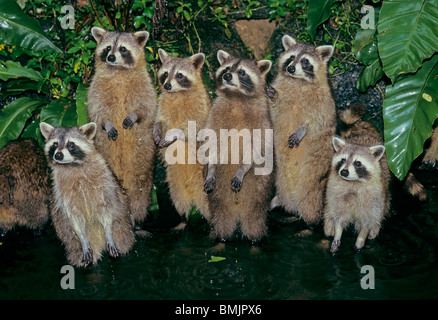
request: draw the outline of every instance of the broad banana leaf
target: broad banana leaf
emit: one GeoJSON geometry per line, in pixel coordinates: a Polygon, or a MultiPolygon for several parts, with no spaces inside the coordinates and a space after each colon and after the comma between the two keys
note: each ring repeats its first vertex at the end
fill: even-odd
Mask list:
{"type": "Polygon", "coordinates": [[[23,97],[16,100],[12,102],[6,106],[2,109],[2,113],[0,117],[0,148],[2,148],[8,141],[13,140],[18,138],[22,132],[27,120],[32,116],[32,112],[42,105],[47,103],[47,101],[43,99],[36,99],[27,97],[23,97]]]}
{"type": "Polygon", "coordinates": [[[77,125],[80,126],[87,123],[88,121],[87,102],[87,98],[88,86],[84,85],[80,83],[77,88],[76,93],[76,105],[77,121],[77,125]]]}
{"type": "Polygon", "coordinates": [[[40,118],[41,122],[46,122],[54,126],[61,127],[68,127],[77,126],[77,120],[76,107],[74,102],[66,98],[61,98],[54,100],[41,110],[40,118]]]}
{"type": "Polygon", "coordinates": [[[438,116],[438,54],[435,54],[432,59],[425,61],[416,74],[410,74],[402,75],[398,81],[394,84],[386,87],[386,95],[383,104],[383,112],[385,144],[389,167],[396,177],[402,180],[406,175],[410,167],[413,160],[423,152],[423,144],[432,134],[432,125],[434,121],[438,116]]]}
{"type": "Polygon", "coordinates": [[[322,23],[328,19],[330,15],[330,7],[333,2],[338,0],[309,0],[309,5],[307,13],[307,30],[310,36],[314,39],[316,34],[317,27],[322,23]]]}
{"type": "Polygon", "coordinates": [[[382,61],[384,71],[394,84],[399,74],[415,72],[421,65],[423,60],[432,56],[438,49],[438,29],[437,25],[438,9],[438,0],[385,0],[380,11],[378,26],[378,38],[379,54],[382,61]]]}
{"type": "Polygon", "coordinates": [[[21,47],[37,51],[44,50],[49,50],[58,52],[62,51],[52,43],[45,35],[37,21],[28,17],[14,0],[0,0],[0,44],[4,43],[7,44],[21,47]]]}
{"type": "Polygon", "coordinates": [[[14,79],[22,77],[37,81],[42,79],[41,75],[38,71],[24,67],[18,62],[10,61],[0,61],[0,80],[6,81],[10,79],[14,79]]]}

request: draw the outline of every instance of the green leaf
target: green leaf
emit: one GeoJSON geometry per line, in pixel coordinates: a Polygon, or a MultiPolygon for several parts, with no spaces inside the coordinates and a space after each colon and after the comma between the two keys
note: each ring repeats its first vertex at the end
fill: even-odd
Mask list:
{"type": "Polygon", "coordinates": [[[77,121],[77,125],[80,126],[87,123],[88,121],[87,102],[87,98],[88,86],[85,85],[81,83],[79,83],[79,84],[76,91],[76,105],[77,121]]]}
{"type": "Polygon", "coordinates": [[[23,77],[33,80],[37,81],[42,79],[41,74],[35,70],[26,68],[22,66],[19,62],[9,61],[4,62],[0,60],[0,80],[6,81],[13,78],[13,79],[23,77]]]}
{"type": "Polygon", "coordinates": [[[188,11],[184,10],[183,13],[184,16],[187,21],[190,21],[191,17],[190,18],[190,13],[188,11]]]}
{"type": "Polygon", "coordinates": [[[215,256],[211,256],[210,260],[207,262],[217,262],[222,261],[227,259],[224,257],[215,256]]]}
{"type": "Polygon", "coordinates": [[[386,95],[383,104],[384,132],[386,152],[388,157],[388,163],[391,170],[399,180],[404,178],[410,168],[412,161],[422,153],[425,140],[429,138],[432,132],[432,125],[434,121],[438,116],[438,53],[433,58],[425,62],[421,68],[416,74],[408,74],[401,76],[399,80],[393,85],[387,86],[386,91],[386,95]]]}
{"type": "Polygon", "coordinates": [[[41,110],[41,114],[40,117],[42,122],[46,122],[54,126],[63,127],[72,127],[77,125],[78,117],[76,112],[76,108],[73,101],[66,98],[60,98],[53,101],[41,110]]]}
{"type": "Polygon", "coordinates": [[[27,120],[32,116],[32,112],[42,105],[48,102],[43,99],[36,99],[27,97],[23,97],[16,100],[12,102],[3,108],[2,113],[0,117],[0,148],[2,148],[8,141],[13,140],[18,138],[23,130],[27,120]]]}
{"type": "Polygon", "coordinates": [[[362,70],[361,74],[359,76],[358,81],[356,87],[359,91],[363,92],[367,90],[369,86],[374,86],[382,77],[384,73],[383,74],[383,69],[379,58],[377,58],[362,70]]]}
{"type": "Polygon", "coordinates": [[[322,23],[328,19],[330,15],[330,7],[335,0],[309,0],[309,7],[307,13],[307,30],[310,36],[314,39],[316,34],[317,27],[322,23]]]}
{"type": "Polygon", "coordinates": [[[380,15],[378,25],[378,38],[379,54],[382,61],[384,71],[394,84],[397,78],[400,74],[415,72],[421,65],[423,60],[432,56],[438,49],[438,32],[436,20],[438,16],[438,4],[436,0],[412,0],[408,1],[396,0],[385,0],[380,11],[380,15]]]}
{"type": "Polygon", "coordinates": [[[0,37],[0,43],[4,43],[37,51],[46,50],[55,51],[61,53],[62,51],[53,44],[45,35],[37,21],[27,16],[16,2],[12,0],[0,0],[0,30],[1,28],[0,37]]]}

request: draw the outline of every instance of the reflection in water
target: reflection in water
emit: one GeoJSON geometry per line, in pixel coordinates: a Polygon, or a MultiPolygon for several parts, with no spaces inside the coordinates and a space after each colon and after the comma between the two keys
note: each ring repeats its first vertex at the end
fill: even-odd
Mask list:
{"type": "MultiPolygon", "coordinates": [[[[418,204],[404,207],[386,221],[379,237],[373,241],[368,241],[363,251],[357,252],[353,248],[355,236],[351,230],[346,230],[341,249],[334,257],[328,250],[330,240],[324,237],[322,230],[307,230],[302,223],[279,211],[271,213],[269,221],[269,237],[260,247],[251,247],[247,242],[238,240],[219,244],[209,239],[206,226],[201,223],[190,225],[181,233],[155,229],[151,238],[139,238],[130,254],[118,259],[111,259],[106,255],[97,266],[75,270],[75,290],[63,290],[60,286],[62,275],[59,270],[66,262],[63,249],[52,228],[48,228],[43,236],[35,238],[29,231],[18,229],[1,240],[0,251],[0,299],[216,299],[381,299],[404,298],[438,298],[437,246],[438,232],[437,201],[432,200],[419,210],[418,204]],[[359,283],[364,274],[359,271],[363,265],[372,265],[375,271],[375,289],[363,290],[359,283]],[[211,256],[225,257],[221,262],[209,262],[211,256]]],[[[434,199],[438,199],[438,189],[430,189],[434,199]]]]}

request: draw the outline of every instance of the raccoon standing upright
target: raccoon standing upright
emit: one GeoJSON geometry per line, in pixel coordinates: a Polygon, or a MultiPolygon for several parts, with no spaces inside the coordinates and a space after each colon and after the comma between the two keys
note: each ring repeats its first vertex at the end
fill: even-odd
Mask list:
{"type": "Polygon", "coordinates": [[[0,150],[0,234],[4,235],[9,230],[16,226],[24,226],[37,232],[43,228],[49,217],[49,199],[51,191],[50,184],[50,175],[48,166],[43,151],[36,141],[31,139],[12,141],[0,150]]]}
{"type": "Polygon", "coordinates": [[[188,217],[188,213],[192,205],[196,206],[202,215],[208,220],[210,217],[206,195],[203,188],[203,165],[198,162],[196,158],[197,144],[188,141],[188,122],[193,121],[195,133],[197,128],[204,128],[210,109],[210,97],[202,79],[202,68],[206,57],[202,52],[186,58],[173,57],[160,48],[159,55],[162,65],[158,73],[158,77],[162,91],[156,122],[154,129],[155,142],[161,147],[161,156],[166,165],[166,180],[169,186],[170,196],[177,211],[183,219],[182,224],[176,228],[183,227],[188,217]],[[184,150],[185,154],[182,158],[183,163],[167,164],[165,157],[166,152],[171,144],[178,150],[184,150]],[[178,137],[172,134],[172,129],[179,129],[185,137],[178,137]]]}
{"type": "Polygon", "coordinates": [[[276,195],[271,203],[271,209],[277,206],[282,206],[288,212],[296,212],[308,224],[315,224],[323,218],[323,206],[326,181],[333,153],[331,141],[336,129],[336,118],[335,105],[328,82],[327,73],[327,63],[333,52],[333,47],[325,45],[316,47],[298,43],[286,34],[281,40],[285,51],[279,58],[279,68],[278,73],[272,85],[277,92],[277,96],[271,107],[271,111],[274,130],[274,141],[276,160],[276,195]]]}
{"type": "Polygon", "coordinates": [[[132,33],[112,32],[93,26],[92,33],[97,43],[95,54],[95,72],[88,93],[88,107],[90,119],[97,123],[96,146],[98,150],[105,158],[127,192],[134,224],[140,224],[147,215],[153,181],[153,171],[155,147],[153,139],[153,126],[156,115],[157,106],[155,89],[147,69],[144,50],[149,34],[145,30],[132,33]]]}
{"type": "Polygon", "coordinates": [[[212,237],[224,240],[231,238],[239,226],[243,236],[252,241],[260,241],[266,234],[266,218],[270,200],[272,196],[272,177],[271,173],[273,164],[272,122],[270,118],[268,97],[265,92],[265,77],[271,67],[271,62],[267,60],[255,60],[241,59],[233,56],[220,49],[217,54],[220,65],[216,73],[217,88],[216,92],[217,96],[213,103],[207,122],[206,128],[214,131],[218,141],[217,153],[209,155],[207,175],[204,185],[205,192],[209,192],[208,197],[211,216],[212,237]],[[257,144],[261,147],[260,154],[269,161],[269,155],[272,163],[265,163],[265,168],[256,162],[254,156],[250,161],[244,157],[249,155],[244,151],[246,147],[255,148],[257,144]],[[232,132],[234,130],[237,136],[240,132],[243,138],[238,140],[238,149],[228,137],[221,136],[224,131],[232,132]],[[233,162],[233,153],[238,152],[238,161],[233,162]],[[249,142],[245,137],[245,132],[253,137],[249,142]],[[258,129],[262,133],[257,139],[255,133],[258,129]]]}
{"type": "Polygon", "coordinates": [[[335,152],[327,184],[326,205],[324,216],[324,232],[326,236],[334,236],[330,251],[335,254],[341,243],[342,230],[352,223],[359,235],[354,246],[358,249],[362,249],[367,238],[372,239],[376,237],[380,230],[382,220],[388,215],[391,197],[389,191],[390,173],[386,158],[383,141],[378,131],[369,123],[361,120],[365,107],[357,104],[344,111],[340,111],[341,129],[341,137],[333,136],[332,141],[335,152]]]}
{"type": "Polygon", "coordinates": [[[96,263],[101,257],[104,251],[108,251],[110,257],[116,257],[120,254],[126,254],[134,244],[135,238],[128,206],[122,189],[102,156],[96,151],[93,141],[96,131],[96,123],[89,123],[80,127],[66,128],[55,127],[43,122],[40,124],[41,132],[46,139],[45,152],[52,170],[53,189],[51,215],[56,232],[66,249],[68,262],[76,266],[85,266],[91,263],[96,263]]]}

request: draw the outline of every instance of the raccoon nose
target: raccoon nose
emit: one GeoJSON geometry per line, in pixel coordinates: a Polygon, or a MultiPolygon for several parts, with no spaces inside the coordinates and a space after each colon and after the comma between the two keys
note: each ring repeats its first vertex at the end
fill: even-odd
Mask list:
{"type": "Polygon", "coordinates": [[[109,62],[115,62],[116,58],[116,56],[112,54],[108,56],[107,59],[109,62]]]}
{"type": "Polygon", "coordinates": [[[164,84],[164,89],[169,90],[171,90],[172,87],[170,83],[168,82],[164,84]]]}
{"type": "Polygon", "coordinates": [[[292,74],[295,73],[296,69],[295,66],[291,65],[289,67],[288,65],[287,71],[292,74]]]}
{"type": "Polygon", "coordinates": [[[54,157],[55,157],[55,159],[60,161],[63,160],[64,156],[62,152],[57,152],[54,157]]]}
{"type": "Polygon", "coordinates": [[[350,172],[346,169],[344,169],[340,171],[340,175],[343,177],[348,177],[349,173],[350,172]]]}
{"type": "Polygon", "coordinates": [[[223,75],[223,79],[227,81],[230,81],[232,78],[232,74],[230,73],[226,73],[223,75]]]}

